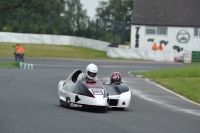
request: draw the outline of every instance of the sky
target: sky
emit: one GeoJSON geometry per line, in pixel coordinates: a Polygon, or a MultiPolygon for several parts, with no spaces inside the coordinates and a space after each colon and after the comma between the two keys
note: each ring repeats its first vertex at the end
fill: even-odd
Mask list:
{"type": "MultiPolygon", "coordinates": [[[[80,1],[83,5],[83,9],[86,9],[87,10],[87,14],[90,18],[94,18],[96,13],[96,10],[95,10],[98,6],[99,5],[99,1],[103,1],[103,0],[80,0],[80,1]]],[[[109,0],[105,0],[104,1],[108,1],[109,0]]]]}

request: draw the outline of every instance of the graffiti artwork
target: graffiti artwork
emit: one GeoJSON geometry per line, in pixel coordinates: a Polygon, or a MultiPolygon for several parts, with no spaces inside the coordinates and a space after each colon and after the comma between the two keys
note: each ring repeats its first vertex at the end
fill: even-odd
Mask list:
{"type": "Polygon", "coordinates": [[[158,48],[161,52],[163,50],[163,46],[161,45],[159,45],[158,48]]]}
{"type": "Polygon", "coordinates": [[[161,50],[162,51],[163,50],[163,46],[161,45],[158,46],[154,43],[153,47],[152,45],[152,50],[155,50],[153,51],[157,50],[161,50]]]}
{"type": "Polygon", "coordinates": [[[136,27],[136,42],[135,47],[138,48],[139,46],[139,31],[140,27],[136,27]]]}
{"type": "Polygon", "coordinates": [[[156,44],[155,42],[153,46],[152,45],[152,50],[154,50],[154,51],[158,49],[157,45],[156,44]]]}
{"type": "Polygon", "coordinates": [[[154,42],[154,39],[152,38],[150,38],[146,41],[150,42],[154,42]]]}
{"type": "Polygon", "coordinates": [[[178,52],[182,51],[184,49],[176,45],[174,45],[173,48],[175,50],[178,52]]]}
{"type": "MultiPolygon", "coordinates": [[[[162,51],[163,49],[162,43],[163,44],[166,46],[168,43],[168,41],[162,40],[161,39],[160,44],[158,47],[155,42],[153,46],[152,45],[152,50],[155,50],[153,51],[158,50],[162,51]]],[[[148,42],[154,41],[154,39],[150,38],[149,37],[148,42]]]]}
{"type": "Polygon", "coordinates": [[[179,31],[177,35],[177,39],[179,43],[188,43],[190,39],[190,35],[186,30],[182,30],[180,31],[179,31]]]}
{"type": "Polygon", "coordinates": [[[160,41],[160,45],[164,44],[166,46],[168,43],[168,41],[162,40],[160,41]]]}

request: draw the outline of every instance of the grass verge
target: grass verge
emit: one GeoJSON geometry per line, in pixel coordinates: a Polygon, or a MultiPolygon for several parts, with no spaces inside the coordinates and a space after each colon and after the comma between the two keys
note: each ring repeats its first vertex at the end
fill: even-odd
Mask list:
{"type": "MultiPolygon", "coordinates": [[[[108,57],[107,58],[107,53],[103,51],[100,51],[87,48],[80,47],[74,46],[53,45],[35,44],[19,44],[22,45],[24,47],[25,51],[25,55],[24,57],[45,58],[72,58],[91,59],[113,59],[108,57]]],[[[13,51],[14,52],[13,46],[16,44],[12,43],[0,43],[0,49],[3,49],[0,54],[0,57],[14,57],[13,51]]]]}
{"type": "Polygon", "coordinates": [[[19,62],[0,62],[0,68],[21,68],[19,66],[19,62]]]}
{"type": "Polygon", "coordinates": [[[200,103],[200,64],[197,64],[197,65],[181,68],[170,69],[162,70],[158,70],[143,72],[134,72],[134,75],[143,75],[144,78],[151,78],[156,82],[165,87],[177,93],[186,97],[191,100],[196,101],[194,102],[200,103]]]}

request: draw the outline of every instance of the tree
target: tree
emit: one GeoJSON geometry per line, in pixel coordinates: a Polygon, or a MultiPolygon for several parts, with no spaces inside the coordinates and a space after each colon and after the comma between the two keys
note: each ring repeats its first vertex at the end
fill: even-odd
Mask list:
{"type": "Polygon", "coordinates": [[[3,14],[0,14],[0,20],[1,26],[6,26],[8,27],[8,31],[15,32],[36,33],[50,33],[54,31],[58,30],[57,27],[53,28],[54,27],[49,27],[53,24],[58,25],[64,21],[64,20],[60,14],[64,12],[65,6],[65,1],[63,0],[5,0],[1,0],[0,3],[0,12],[3,14]]]}
{"type": "Polygon", "coordinates": [[[121,22],[129,23],[131,19],[131,13],[133,1],[129,0],[109,0],[109,2],[105,2],[101,1],[97,10],[97,15],[98,20],[94,20],[90,18],[86,15],[87,11],[82,9],[82,5],[79,0],[0,0],[0,30],[13,32],[28,33],[46,34],[69,35],[74,35],[78,36],[85,37],[107,41],[115,40],[115,38],[119,41],[121,22]],[[115,34],[118,33],[118,35],[115,34]]]}
{"type": "Polygon", "coordinates": [[[111,0],[107,1],[103,1],[99,2],[99,7],[96,8],[96,12],[97,12],[96,16],[102,19],[114,20],[115,21],[123,21],[129,23],[130,23],[132,15],[131,13],[133,9],[133,0],[111,0]]]}
{"type": "Polygon", "coordinates": [[[123,22],[125,22],[126,26],[126,40],[130,41],[130,25],[132,16],[133,4],[134,1],[132,0],[110,0],[108,1],[103,1],[99,2],[99,7],[96,8],[96,17],[103,20],[104,21],[106,21],[106,29],[107,31],[111,31],[112,29],[113,33],[114,33],[118,32],[119,35],[119,32],[119,31],[123,25],[122,21],[123,22]]]}
{"type": "Polygon", "coordinates": [[[88,19],[87,14],[86,16],[87,11],[82,9],[82,3],[81,5],[80,0],[65,0],[66,4],[66,8],[64,14],[64,16],[66,19],[70,28],[71,29],[69,30],[78,36],[84,36],[82,35],[86,33],[84,33],[80,32],[85,30],[83,29],[86,29],[88,21],[88,19]]]}

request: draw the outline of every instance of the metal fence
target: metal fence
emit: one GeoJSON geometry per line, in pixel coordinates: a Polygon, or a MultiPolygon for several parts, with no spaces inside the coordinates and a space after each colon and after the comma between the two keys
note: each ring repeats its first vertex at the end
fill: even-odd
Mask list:
{"type": "Polygon", "coordinates": [[[22,15],[18,14],[14,15],[10,15],[0,14],[0,31],[8,32],[25,33],[45,34],[58,35],[62,35],[75,36],[88,38],[105,41],[112,43],[125,44],[126,42],[130,42],[130,25],[123,22],[111,21],[99,19],[91,19],[87,18],[87,19],[72,18],[64,17],[57,21],[54,17],[50,16],[41,16],[36,14],[28,15],[22,15]]]}

